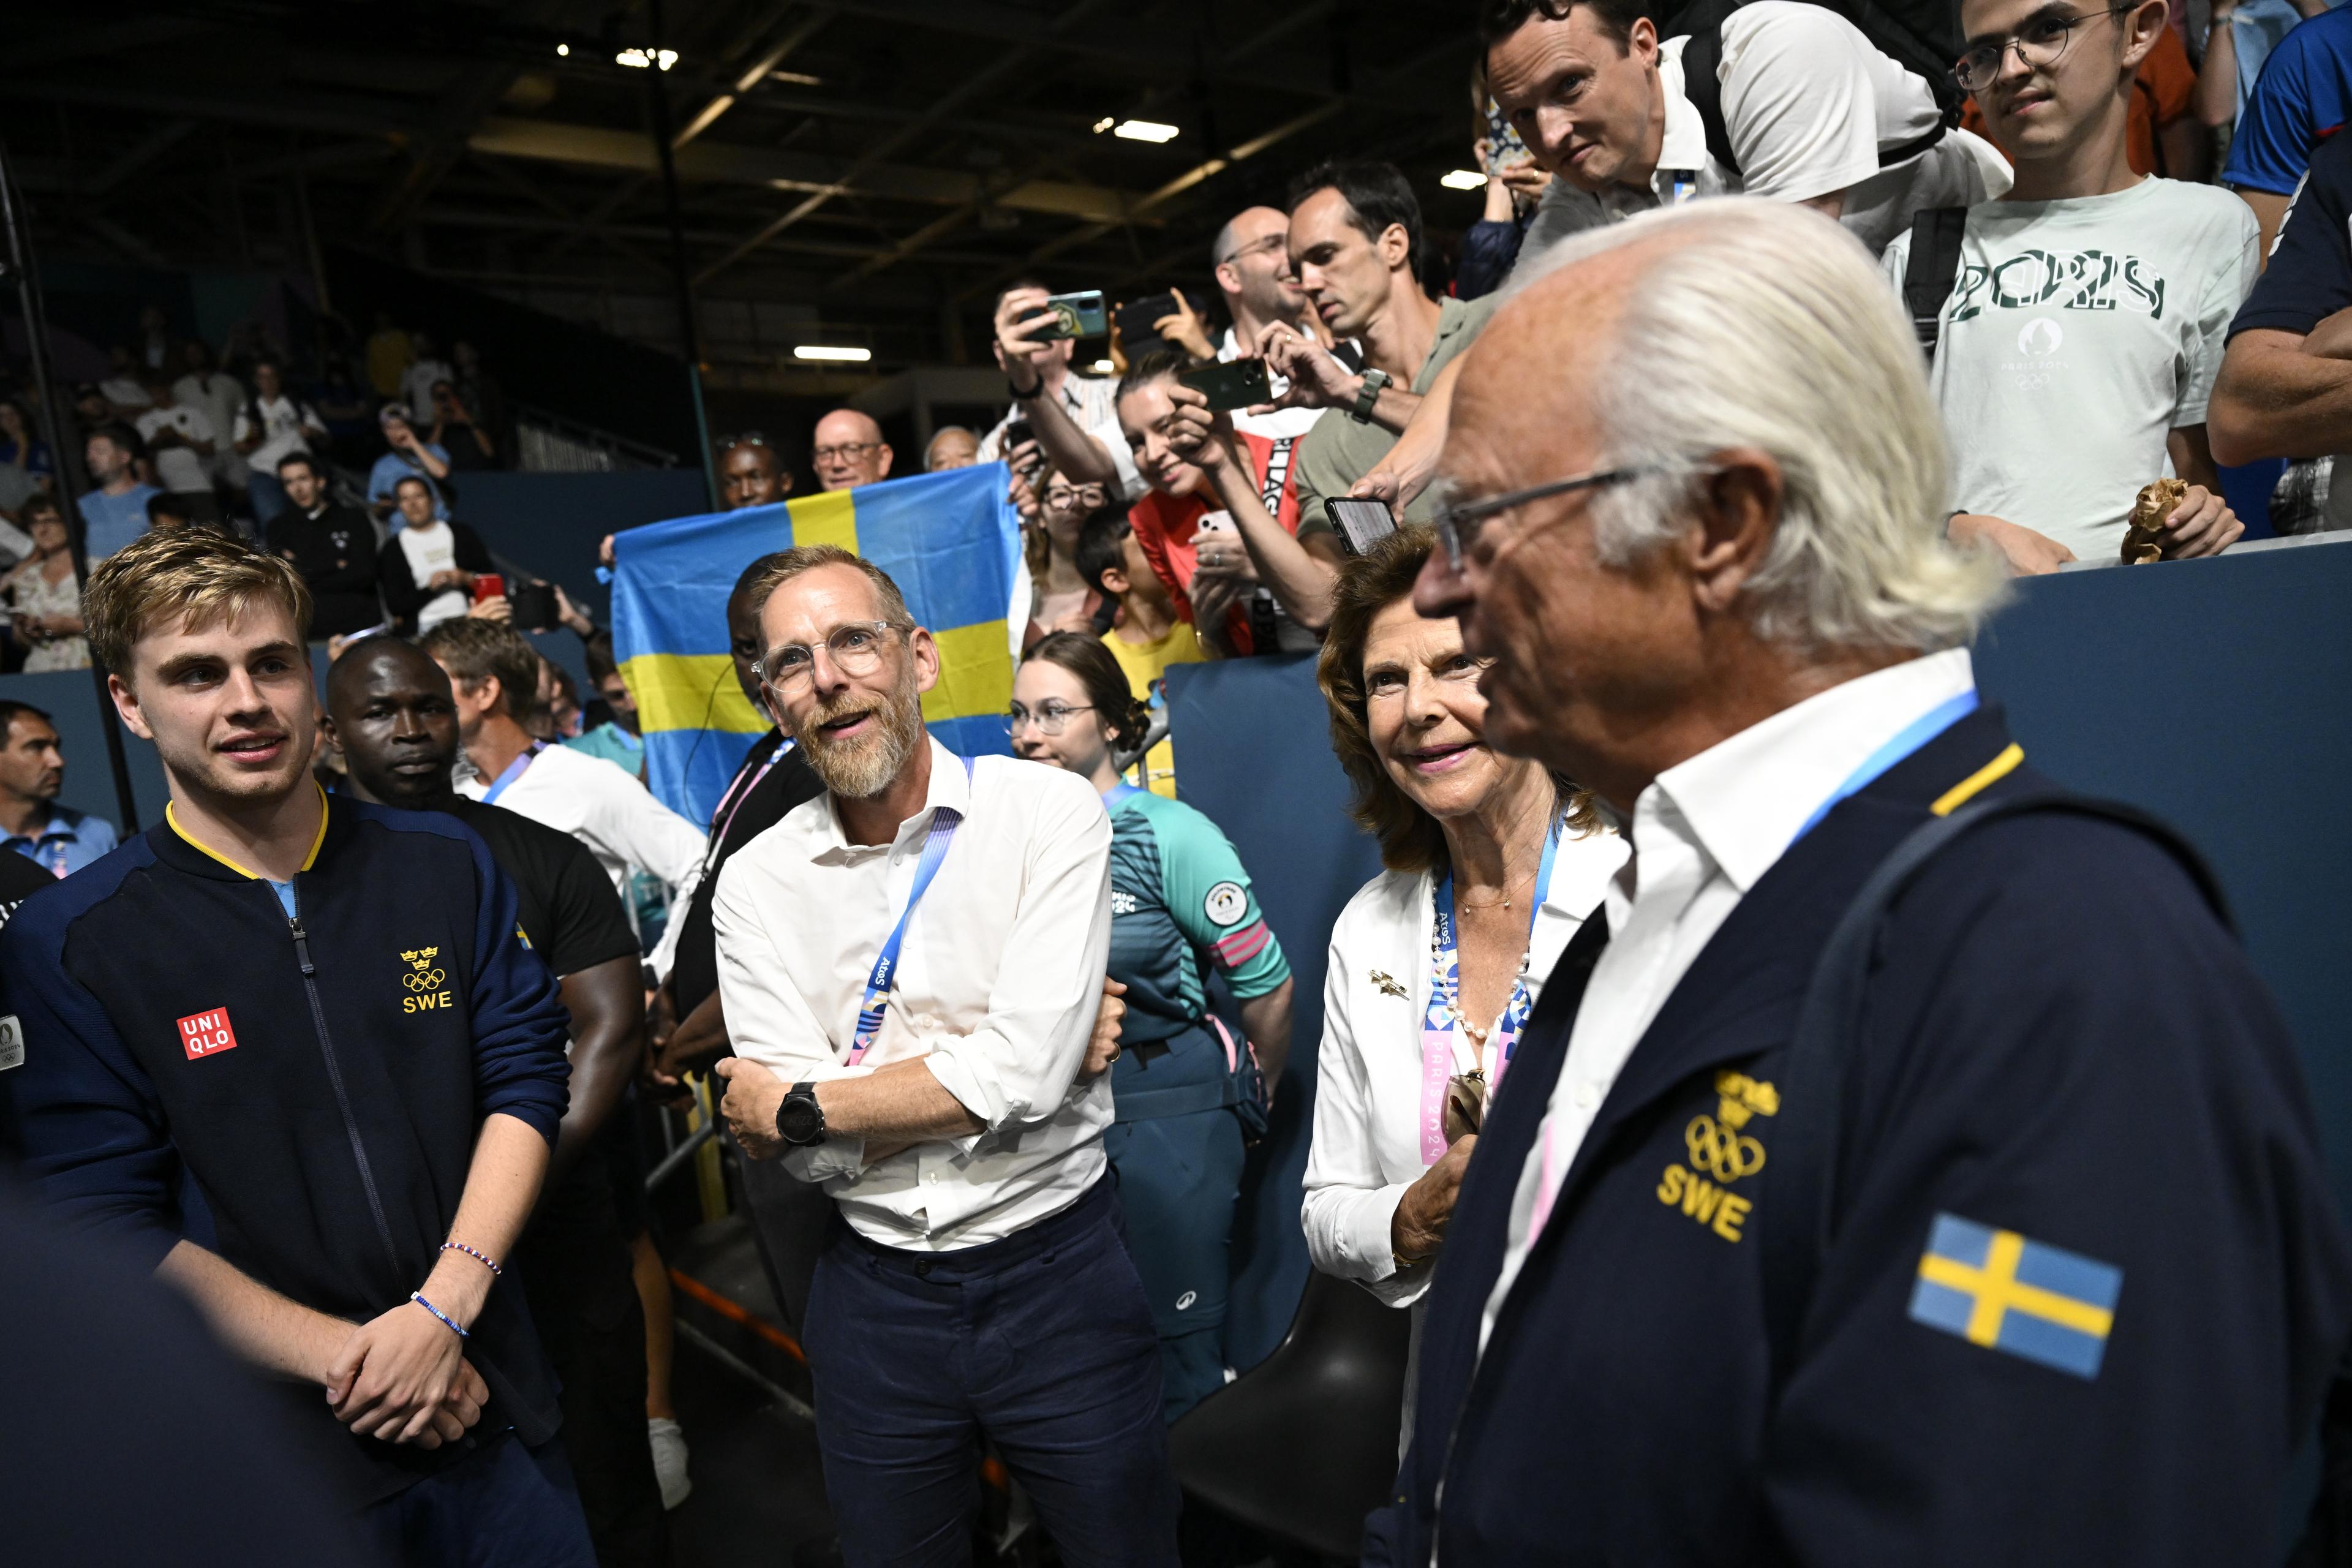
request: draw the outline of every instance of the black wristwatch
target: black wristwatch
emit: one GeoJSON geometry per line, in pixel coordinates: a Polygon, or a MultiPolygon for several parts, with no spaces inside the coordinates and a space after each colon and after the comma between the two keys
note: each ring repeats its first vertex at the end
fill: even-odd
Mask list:
{"type": "Polygon", "coordinates": [[[815,1083],[804,1080],[793,1086],[779,1107],[776,1121],[778,1135],[788,1144],[797,1147],[807,1147],[824,1143],[827,1136],[825,1119],[815,1095],[815,1083]]]}
{"type": "Polygon", "coordinates": [[[1044,395],[1043,377],[1041,372],[1031,388],[1024,392],[1018,387],[1009,374],[1005,376],[1008,394],[1016,402],[1035,400],[1044,395]]]}
{"type": "Polygon", "coordinates": [[[1383,371],[1374,368],[1363,371],[1359,395],[1349,411],[1350,417],[1360,423],[1370,423],[1381,391],[1391,384],[1391,378],[1383,371]]]}

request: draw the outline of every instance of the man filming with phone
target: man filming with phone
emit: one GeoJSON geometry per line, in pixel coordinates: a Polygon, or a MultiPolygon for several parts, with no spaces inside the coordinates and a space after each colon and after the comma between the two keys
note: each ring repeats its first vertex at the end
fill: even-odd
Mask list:
{"type": "Polygon", "coordinates": [[[1013,406],[981,443],[980,460],[1017,462],[1009,434],[1015,423],[1026,423],[1045,458],[1075,485],[1100,482],[1127,502],[1139,499],[1147,487],[1131,457],[1118,417],[1114,383],[1072,371],[1076,338],[1049,302],[1053,298],[1042,284],[1025,279],[1010,285],[998,298],[994,312],[994,353],[1005,374],[1013,406]]]}

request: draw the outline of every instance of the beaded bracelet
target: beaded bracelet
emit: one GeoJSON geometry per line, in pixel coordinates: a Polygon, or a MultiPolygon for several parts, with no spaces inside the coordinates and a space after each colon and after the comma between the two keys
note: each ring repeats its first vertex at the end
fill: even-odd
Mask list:
{"type": "Polygon", "coordinates": [[[456,1250],[474,1258],[487,1267],[495,1277],[502,1276],[502,1269],[499,1264],[482,1252],[466,1244],[454,1241],[442,1243],[441,1251],[456,1250]]]}
{"type": "Polygon", "coordinates": [[[421,1306],[442,1322],[463,1340],[470,1339],[469,1332],[419,1293],[412,1291],[409,1300],[421,1306]]]}

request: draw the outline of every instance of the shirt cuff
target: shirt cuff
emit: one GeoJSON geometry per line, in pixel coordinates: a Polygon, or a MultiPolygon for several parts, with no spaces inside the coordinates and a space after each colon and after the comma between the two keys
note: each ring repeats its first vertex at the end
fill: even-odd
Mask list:
{"type": "MultiPolygon", "coordinates": [[[[937,1081],[991,1131],[1010,1117],[997,1114],[994,1097],[991,1096],[971,1067],[935,1043],[933,1049],[922,1058],[937,1081]]],[[[946,1140],[957,1143],[966,1154],[979,1135],[973,1134],[961,1139],[946,1140]]]]}
{"type": "Polygon", "coordinates": [[[1377,1190],[1358,1205],[1341,1242],[1361,1271],[1359,1277],[1372,1281],[1385,1281],[1399,1273],[1393,1244],[1393,1216],[1411,1183],[1396,1183],[1377,1190]]]}
{"type": "Polygon", "coordinates": [[[855,1178],[863,1169],[866,1139],[858,1138],[828,1138],[826,1142],[814,1146],[789,1148],[781,1156],[788,1172],[798,1179],[817,1184],[836,1177],[855,1178]]]}

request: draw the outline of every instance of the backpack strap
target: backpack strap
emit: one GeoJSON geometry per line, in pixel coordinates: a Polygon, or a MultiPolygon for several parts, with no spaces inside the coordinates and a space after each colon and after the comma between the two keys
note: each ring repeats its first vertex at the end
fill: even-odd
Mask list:
{"type": "Polygon", "coordinates": [[[1903,287],[1904,300],[1924,353],[1931,366],[1940,342],[1941,312],[1956,287],[1960,264],[1968,208],[1961,206],[1922,208],[1915,216],[1903,287]]]}
{"type": "Polygon", "coordinates": [[[1681,57],[1685,96],[1700,116],[1708,153],[1735,177],[1740,172],[1723,111],[1720,75],[1723,24],[1740,0],[1696,0],[1662,30],[1663,34],[1687,37],[1681,57]]]}
{"type": "Polygon", "coordinates": [[[1835,1187],[1843,1096],[1885,914],[1927,866],[1957,839],[1985,825],[2031,814],[2062,812],[2121,825],[2158,841],[2188,870],[2225,925],[2235,931],[2219,883],[2201,858],[2171,826],[2136,808],[2051,787],[1969,805],[1913,830],[1878,867],[1838,921],[1814,967],[1782,1072],[1782,1109],[1765,1181],[1769,1202],[1760,1203],[1763,1301],[1774,1397],[1787,1379],[1816,1275],[1834,1233],[1838,1206],[1835,1187]]]}
{"type": "MultiPolygon", "coordinates": [[[[1853,21],[1872,45],[1925,80],[1938,105],[1938,121],[1921,137],[1878,151],[1879,168],[1895,168],[1921,155],[1938,143],[1961,118],[1962,100],[1949,76],[1949,57],[1943,58],[1910,26],[1867,0],[1828,0],[1827,7],[1853,21]]],[[[1661,37],[1687,37],[1682,55],[1685,96],[1700,116],[1708,153],[1735,177],[1740,172],[1723,110],[1721,79],[1723,24],[1746,0],[1694,0],[1658,28],[1661,37]]]]}

